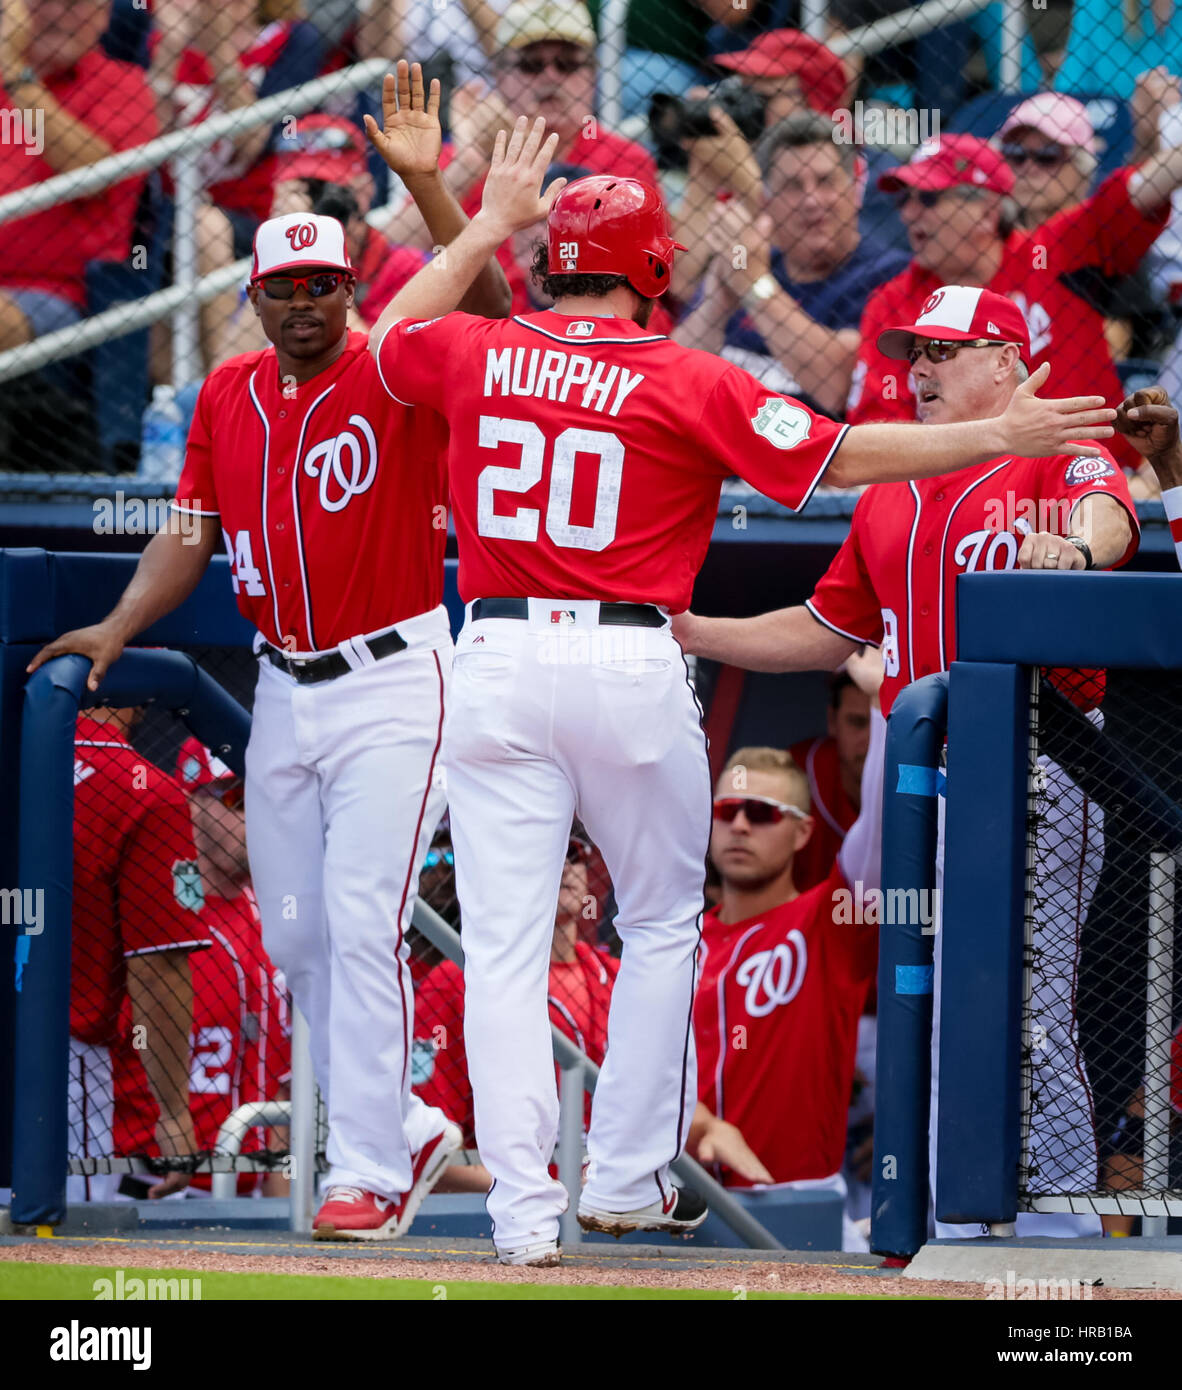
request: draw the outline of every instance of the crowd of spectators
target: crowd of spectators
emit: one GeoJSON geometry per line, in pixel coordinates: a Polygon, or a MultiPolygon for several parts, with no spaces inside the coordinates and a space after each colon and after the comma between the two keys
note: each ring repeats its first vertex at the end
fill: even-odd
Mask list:
{"type": "MultiPolygon", "coordinates": [[[[985,283],[1020,303],[1040,362],[1053,361],[1055,389],[1121,396],[1121,381],[1179,376],[1178,322],[1182,306],[1182,236],[1171,206],[1182,183],[1182,111],[1175,6],[1142,0],[1120,6],[1061,0],[1044,21],[1032,17],[1018,91],[1007,103],[997,91],[998,6],[912,42],[864,46],[855,30],[907,7],[903,0],[834,0],[821,39],[804,34],[795,0],[632,0],[618,78],[620,126],[601,120],[603,0],[464,0],[441,7],[410,0],[19,0],[0,19],[0,95],[11,118],[0,146],[0,194],[12,192],[373,57],[416,57],[444,82],[446,180],[468,212],[476,210],[495,133],[517,114],[542,115],[560,137],[557,172],[631,174],[663,187],[687,251],[656,327],[688,345],[724,354],[778,390],[851,422],[910,417],[915,401],[907,379],[873,347],[885,319],[915,309],[939,283],[985,283]],[[929,107],[940,43],[970,55],[958,87],[929,107]],[[863,121],[872,112],[903,118],[876,135],[863,121]]],[[[318,110],[226,137],[201,153],[194,242],[200,275],[242,259],[262,218],[307,207],[342,217],[358,274],[357,323],[364,326],[431,251],[415,209],[365,141],[361,116],[378,108],[374,90],[327,97],[318,110]]],[[[175,190],[170,166],[0,225],[0,351],[71,326],[106,304],[89,283],[95,264],[160,262],[170,274],[175,190]]],[[[88,388],[86,359],[66,358],[0,387],[0,467],[28,467],[28,412],[38,401],[53,444],[34,453],[40,466],[93,470],[94,436],[67,437],[88,388]]],[[[233,354],[264,345],[240,291],[233,287],[200,306],[200,361],[173,363],[169,319],[155,324],[140,410],[155,383],[191,383],[233,354]]],[[[534,233],[523,233],[499,253],[519,312],[546,304],[529,273],[534,233]]],[[[1133,472],[1141,461],[1117,439],[1121,462],[1133,472]]],[[[1146,496],[1156,485],[1143,467],[1136,488],[1146,496]]]]}

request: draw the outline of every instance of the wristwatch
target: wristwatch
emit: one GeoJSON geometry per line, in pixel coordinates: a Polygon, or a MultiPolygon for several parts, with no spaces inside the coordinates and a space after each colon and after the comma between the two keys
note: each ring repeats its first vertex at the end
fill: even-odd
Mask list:
{"type": "Polygon", "coordinates": [[[25,64],[14,78],[5,80],[5,85],[10,93],[19,87],[29,85],[40,85],[40,80],[31,65],[25,64]]]}
{"type": "Polygon", "coordinates": [[[1071,535],[1064,538],[1067,542],[1077,548],[1083,556],[1085,561],[1085,570],[1092,570],[1096,568],[1089,545],[1079,536],[1071,535]]]}
{"type": "Polygon", "coordinates": [[[779,292],[780,287],[774,276],[769,272],[765,272],[755,281],[743,295],[743,302],[747,308],[756,308],[768,301],[779,292]]]}

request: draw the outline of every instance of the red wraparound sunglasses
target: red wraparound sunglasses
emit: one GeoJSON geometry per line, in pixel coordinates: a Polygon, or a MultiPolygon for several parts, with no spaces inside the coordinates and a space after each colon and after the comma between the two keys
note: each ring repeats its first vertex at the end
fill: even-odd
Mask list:
{"type": "Polygon", "coordinates": [[[298,288],[303,287],[314,300],[336,292],[339,287],[352,277],[342,272],[320,272],[315,274],[297,277],[284,275],[263,277],[258,282],[267,298],[278,300],[291,300],[298,288]]]}
{"type": "Polygon", "coordinates": [[[750,824],[779,824],[787,814],[797,818],[805,818],[807,813],[794,805],[759,796],[742,797],[720,797],[713,801],[713,819],[729,823],[733,822],[741,810],[750,824]]]}

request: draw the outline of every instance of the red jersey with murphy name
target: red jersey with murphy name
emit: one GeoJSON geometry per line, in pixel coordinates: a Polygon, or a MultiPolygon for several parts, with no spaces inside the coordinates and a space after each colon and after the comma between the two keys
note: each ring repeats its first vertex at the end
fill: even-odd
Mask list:
{"type": "Polygon", "coordinates": [[[194,950],[210,943],[195,909],[198,904],[196,858],[187,799],[173,779],[138,753],[115,724],[80,716],[76,726],[74,776],[75,789],[70,1014],[70,1035],[83,1042],[104,1047],[116,1041],[120,1011],[126,992],[126,958],[168,950],[194,950]]]}
{"type": "Polygon", "coordinates": [[[735,472],[767,495],[799,511],[807,503],[847,429],[776,393],[714,354],[686,349],[625,319],[579,319],[548,311],[491,321],[457,312],[429,321],[402,320],[385,333],[378,357],[384,379],[401,399],[445,413],[451,429],[449,481],[459,552],[459,590],[465,601],[491,596],[564,597],[652,603],[684,611],[711,537],[722,481],[735,472]]]}
{"type": "Polygon", "coordinates": [[[923,676],[945,670],[955,657],[955,581],[962,573],[1014,569],[1022,540],[1018,523],[1027,522],[1031,530],[1070,534],[1071,513],[1080,500],[1096,493],[1114,497],[1128,512],[1133,536],[1120,565],[1136,552],[1140,530],[1123,472],[1107,452],[1098,458],[1061,455],[1034,459],[997,458],[970,469],[917,481],[875,485],[858,498],[848,536],[806,605],[818,621],[854,641],[882,646],[885,674],[880,698],[886,715],[902,687],[923,676]]]}
{"type": "MultiPolygon", "coordinates": [[[[877,965],[877,924],[835,921],[835,894],[847,886],[837,864],[823,883],[758,917],[732,924],[721,923],[716,907],[704,916],[702,942],[704,958],[693,1010],[700,1100],[717,1116],[737,1126],[777,1183],[826,1178],[841,1171],[845,1147],[847,1114],[854,1071],[858,1023],[877,965]]],[[[728,1187],[752,1185],[725,1168],[721,1178],[728,1187]]]]}
{"type": "MultiPolygon", "coordinates": [[[[207,896],[200,920],[213,945],[194,958],[189,1104],[198,1149],[212,1149],[221,1125],[238,1106],[275,1098],[290,1075],[290,1023],[285,983],[263,949],[260,920],[253,892],[248,889],[234,899],[207,896]]],[[[138,1052],[132,1044],[130,1009],[126,1009],[119,1044],[113,1051],[116,1108],[113,1134],[118,1154],[159,1153],[154,1134],[159,1112],[138,1052]]],[[[259,1130],[249,1131],[241,1152],[256,1152],[260,1147],[259,1130]]],[[[250,1191],[257,1185],[259,1174],[239,1174],[239,1191],[250,1191]]],[[[192,1186],[209,1189],[209,1174],[196,1174],[192,1186]]]]}
{"type": "Polygon", "coordinates": [[[220,517],[240,609],[270,643],[293,654],[329,650],[348,638],[382,630],[441,604],[447,526],[445,465],[446,423],[430,410],[411,410],[393,398],[383,385],[363,333],[350,332],[345,350],[334,364],[301,386],[282,384],[274,347],[233,358],[210,374],[199,394],[174,507],[182,511],[220,517]]]}

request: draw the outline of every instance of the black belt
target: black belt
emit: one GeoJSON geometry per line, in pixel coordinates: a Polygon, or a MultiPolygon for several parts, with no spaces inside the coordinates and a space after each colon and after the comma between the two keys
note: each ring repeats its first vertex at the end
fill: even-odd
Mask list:
{"type": "MultiPolygon", "coordinates": [[[[666,626],[666,618],[654,605],[634,603],[601,602],[599,608],[599,623],[606,625],[630,625],[654,628],[666,626]]],[[[524,598],[489,598],[474,600],[471,613],[472,620],[498,618],[527,619],[529,615],[529,600],[524,598]]],[[[549,600],[555,611],[562,611],[564,601],[559,599],[549,600]]]]}
{"type": "MultiPolygon", "coordinates": [[[[284,671],[301,684],[311,684],[338,678],[353,669],[339,651],[332,651],[317,657],[305,658],[288,657],[268,643],[262,650],[273,665],[284,671]]],[[[405,649],[408,645],[395,630],[367,640],[362,643],[377,660],[405,649]]]]}

